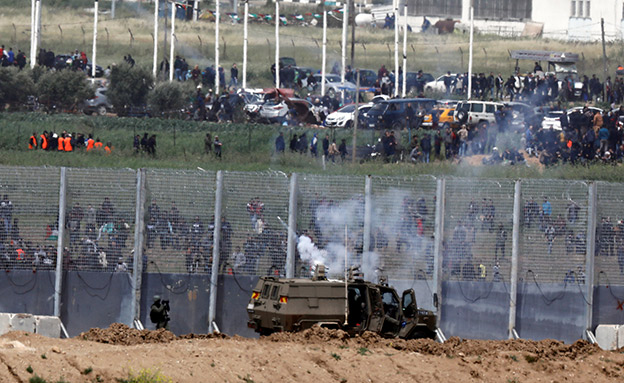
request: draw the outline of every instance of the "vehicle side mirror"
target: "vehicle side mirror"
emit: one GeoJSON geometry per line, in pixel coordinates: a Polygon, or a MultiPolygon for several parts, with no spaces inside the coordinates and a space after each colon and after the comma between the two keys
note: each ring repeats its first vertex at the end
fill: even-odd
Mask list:
{"type": "Polygon", "coordinates": [[[438,295],[439,294],[435,293],[433,295],[433,304],[435,308],[438,308],[439,302],[438,295]]]}

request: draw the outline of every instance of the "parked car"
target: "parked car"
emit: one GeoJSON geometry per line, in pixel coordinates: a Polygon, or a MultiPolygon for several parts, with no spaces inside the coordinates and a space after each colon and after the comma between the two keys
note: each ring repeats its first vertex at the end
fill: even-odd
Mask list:
{"type": "MultiPolygon", "coordinates": [[[[560,119],[563,114],[563,111],[550,111],[545,114],[541,124],[543,129],[548,130],[555,130],[560,131],[562,130],[561,123],[560,119]]],[[[567,113],[569,120],[573,120],[576,114],[583,113],[584,107],[580,106],[578,107],[574,107],[568,110],[567,109],[567,113]]],[[[599,108],[595,107],[589,107],[589,109],[593,115],[598,112],[602,112],[603,110],[599,108]]]]}
{"type": "MultiPolygon", "coordinates": [[[[55,61],[54,66],[57,70],[61,70],[67,68],[71,68],[73,62],[72,55],[66,54],[60,54],[55,57],[55,61]]],[[[84,70],[87,75],[91,77],[91,72],[92,64],[89,59],[86,66],[84,70]]],[[[102,67],[96,64],[96,77],[102,77],[104,74],[102,67]]]]}
{"type": "MultiPolygon", "coordinates": [[[[428,92],[439,92],[441,93],[446,91],[446,87],[444,81],[446,75],[442,75],[431,81],[426,83],[425,86],[425,91],[428,92]]],[[[457,74],[451,74],[451,79],[453,83],[455,82],[457,78],[457,74]]]]}
{"type": "MultiPolygon", "coordinates": [[[[344,87],[341,82],[341,76],[336,75],[332,74],[326,74],[325,79],[325,89],[326,93],[329,97],[333,97],[337,94],[344,90],[348,92],[355,92],[357,87],[352,83],[345,80],[344,87]]],[[[316,81],[316,86],[315,90],[319,92],[321,88],[322,74],[313,74],[316,81]]]]}
{"type": "MultiPolygon", "coordinates": [[[[406,88],[407,92],[415,94],[417,91],[419,83],[422,85],[423,89],[425,88],[427,83],[434,81],[434,77],[429,73],[422,73],[420,77],[418,76],[418,72],[407,72],[406,83],[406,88]]],[[[402,87],[402,81],[400,85],[402,87]]]]}
{"type": "Polygon", "coordinates": [[[91,114],[96,113],[99,115],[104,115],[113,109],[113,107],[108,98],[106,94],[108,88],[102,87],[95,90],[95,97],[85,100],[82,111],[86,114],[91,114]]]}
{"type": "Polygon", "coordinates": [[[482,101],[474,101],[470,100],[468,101],[462,101],[457,104],[454,115],[454,121],[459,124],[465,124],[468,126],[473,126],[484,123],[488,124],[494,124],[496,121],[494,113],[504,107],[504,104],[496,102],[482,101]]]}
{"type": "MultiPolygon", "coordinates": [[[[368,69],[359,69],[360,75],[360,87],[374,87],[376,84],[377,78],[377,74],[375,71],[368,69]]],[[[357,79],[355,73],[353,77],[353,82],[355,83],[357,79]]]]}
{"type": "MultiPolygon", "coordinates": [[[[352,126],[355,119],[355,104],[349,104],[328,115],[325,121],[325,126],[329,127],[340,128],[349,128],[352,126]]],[[[358,111],[358,120],[361,126],[364,114],[374,105],[372,103],[368,103],[359,105],[358,111]]]]}
{"type": "Polygon", "coordinates": [[[289,65],[293,66],[291,67],[295,67],[297,66],[296,61],[294,58],[288,57],[280,57],[279,59],[279,63],[280,67],[286,67],[289,65]]]}
{"type": "Polygon", "coordinates": [[[393,129],[398,130],[405,127],[405,108],[409,102],[417,113],[419,109],[424,111],[428,114],[435,105],[436,99],[416,98],[413,99],[395,99],[382,101],[373,105],[373,106],[366,114],[366,121],[365,126],[374,129],[393,129]]]}

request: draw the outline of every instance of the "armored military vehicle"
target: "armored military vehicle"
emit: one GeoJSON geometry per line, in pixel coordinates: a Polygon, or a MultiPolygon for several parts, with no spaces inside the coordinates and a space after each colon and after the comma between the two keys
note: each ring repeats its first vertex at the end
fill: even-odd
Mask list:
{"type": "Polygon", "coordinates": [[[375,332],[385,337],[398,337],[406,339],[421,338],[435,338],[436,315],[431,311],[418,309],[413,289],[405,290],[400,299],[395,289],[386,284],[386,279],[379,278],[381,282],[377,284],[363,280],[363,274],[357,269],[351,268],[347,281],[329,280],[325,277],[324,267],[319,265],[312,280],[298,278],[288,279],[269,276],[261,277],[253,290],[247,309],[249,317],[248,326],[262,335],[268,335],[275,332],[298,332],[319,324],[323,327],[344,330],[352,336],[367,331],[375,332]]]}

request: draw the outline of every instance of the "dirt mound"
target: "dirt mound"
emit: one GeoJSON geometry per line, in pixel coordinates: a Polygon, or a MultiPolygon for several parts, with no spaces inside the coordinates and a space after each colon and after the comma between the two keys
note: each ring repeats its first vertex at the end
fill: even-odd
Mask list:
{"type": "Polygon", "coordinates": [[[107,328],[103,329],[97,328],[93,328],[86,332],[81,333],[78,338],[85,340],[103,343],[119,345],[133,345],[149,343],[168,343],[175,340],[206,339],[216,339],[214,338],[224,339],[229,338],[224,334],[189,334],[178,336],[169,331],[164,329],[152,330],[139,330],[131,328],[124,324],[118,323],[113,323],[107,328]]]}
{"type": "Polygon", "coordinates": [[[178,338],[173,333],[165,329],[153,330],[139,330],[131,328],[124,324],[118,323],[113,323],[107,329],[94,328],[80,334],[79,338],[86,340],[103,343],[119,345],[132,345],[148,343],[168,343],[178,338]]]}
{"type": "Polygon", "coordinates": [[[488,340],[466,340],[456,337],[451,337],[443,345],[431,339],[419,339],[409,340],[384,338],[375,333],[369,332],[350,337],[345,331],[314,327],[298,333],[275,333],[263,339],[273,342],[294,342],[306,344],[315,344],[322,343],[346,345],[354,347],[379,348],[389,347],[399,351],[405,351],[434,356],[479,356],[513,352],[518,352],[528,354],[537,359],[552,360],[563,358],[573,360],[591,355],[598,352],[602,352],[599,347],[588,342],[580,340],[572,344],[567,344],[554,340],[548,340],[534,341],[521,339],[517,340],[494,341],[488,340]]]}

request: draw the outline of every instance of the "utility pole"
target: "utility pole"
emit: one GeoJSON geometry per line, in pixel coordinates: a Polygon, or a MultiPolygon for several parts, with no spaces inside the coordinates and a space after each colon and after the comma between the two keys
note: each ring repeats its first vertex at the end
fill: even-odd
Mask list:
{"type": "MultiPolygon", "coordinates": [[[[163,61],[167,60],[166,59],[167,46],[168,22],[168,13],[167,9],[168,4],[168,0],[163,1],[164,26],[163,32],[164,36],[163,49],[163,61]]],[[[169,71],[173,71],[173,62],[169,62],[169,71]]],[[[163,68],[163,79],[166,79],[166,75],[165,72],[166,68],[163,68]]]]}
{"type": "Polygon", "coordinates": [[[604,22],[604,18],[601,18],[601,33],[602,39],[603,61],[604,70],[603,85],[603,100],[607,99],[606,98],[606,93],[605,95],[606,90],[605,88],[607,76],[608,76],[607,60],[606,51],[605,39],[604,22]]]}
{"type": "Polygon", "coordinates": [[[353,127],[353,131],[352,154],[352,163],[356,165],[357,159],[357,134],[359,114],[359,99],[360,77],[360,71],[356,69],[356,84],[355,105],[354,116],[353,127]]]}
{"type": "Polygon", "coordinates": [[[350,61],[350,65],[352,69],[354,69],[354,65],[355,43],[355,7],[354,0],[350,0],[348,1],[349,7],[349,11],[351,27],[351,44],[350,61]]]}

